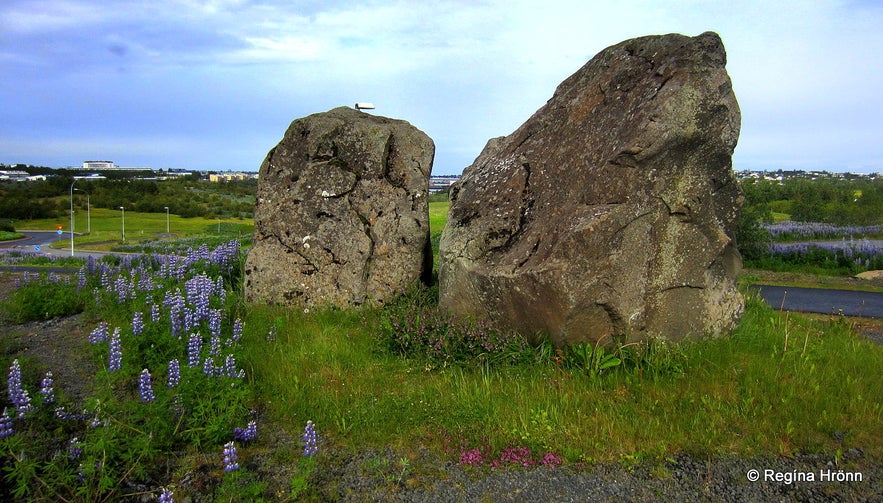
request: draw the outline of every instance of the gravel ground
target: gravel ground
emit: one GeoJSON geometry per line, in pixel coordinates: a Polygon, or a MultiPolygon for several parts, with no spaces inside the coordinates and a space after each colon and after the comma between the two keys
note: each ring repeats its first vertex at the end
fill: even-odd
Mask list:
{"type": "Polygon", "coordinates": [[[707,460],[680,455],[659,464],[645,463],[630,468],[616,463],[588,466],[513,468],[473,468],[446,462],[424,453],[403,472],[393,453],[365,452],[331,463],[333,467],[312,481],[314,487],[320,487],[319,499],[324,501],[455,502],[470,501],[515,502],[535,501],[550,502],[595,502],[618,501],[646,502],[669,501],[692,502],[822,502],[883,501],[883,465],[878,461],[867,459],[860,450],[850,450],[841,458],[839,469],[832,460],[816,456],[798,456],[794,458],[766,458],[748,459],[729,457],[707,460]],[[839,477],[861,478],[861,481],[836,481],[840,469],[844,470],[839,477]],[[757,469],[760,480],[752,482],[747,479],[757,469]],[[821,480],[832,476],[835,480],[821,480]]]}

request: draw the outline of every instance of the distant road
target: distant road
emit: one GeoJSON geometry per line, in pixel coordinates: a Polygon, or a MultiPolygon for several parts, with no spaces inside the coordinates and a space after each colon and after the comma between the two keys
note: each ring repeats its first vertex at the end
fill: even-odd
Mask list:
{"type": "Polygon", "coordinates": [[[858,316],[878,318],[883,318],[883,293],[841,290],[758,285],[754,285],[765,302],[775,309],[782,309],[788,311],[795,311],[828,314],[834,313],[849,316],[858,316]]]}
{"type": "Polygon", "coordinates": [[[53,231],[18,231],[26,236],[25,238],[16,240],[0,242],[0,248],[27,248],[32,251],[34,246],[38,245],[42,247],[63,239],[70,240],[70,233],[60,235],[53,231]]]}
{"type": "MultiPolygon", "coordinates": [[[[71,256],[69,247],[70,233],[65,233],[61,235],[53,231],[24,231],[20,230],[26,237],[22,239],[0,242],[0,248],[13,249],[35,252],[36,245],[40,247],[39,253],[55,256],[71,256]],[[54,249],[49,246],[56,241],[68,241],[68,247],[54,249]]],[[[110,254],[121,255],[129,254],[120,252],[88,251],[75,248],[74,257],[85,258],[91,256],[97,258],[110,254]]]]}

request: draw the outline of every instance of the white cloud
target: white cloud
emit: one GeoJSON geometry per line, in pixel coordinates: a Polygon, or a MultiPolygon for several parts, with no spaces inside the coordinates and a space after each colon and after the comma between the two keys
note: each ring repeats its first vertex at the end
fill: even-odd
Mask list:
{"type": "Polygon", "coordinates": [[[5,8],[0,7],[0,24],[4,31],[17,34],[30,34],[51,32],[91,24],[106,18],[106,9],[102,8],[101,4],[71,0],[49,0],[42,2],[12,2],[5,8]]]}

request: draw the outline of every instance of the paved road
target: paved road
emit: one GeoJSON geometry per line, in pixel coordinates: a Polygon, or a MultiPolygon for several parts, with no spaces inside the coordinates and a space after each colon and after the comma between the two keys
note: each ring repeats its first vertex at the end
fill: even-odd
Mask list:
{"type": "Polygon", "coordinates": [[[807,288],[772,286],[766,285],[755,285],[765,302],[776,309],[826,314],[839,313],[842,308],[842,314],[849,316],[860,316],[878,318],[883,318],[883,293],[807,288]]]}
{"type": "MultiPolygon", "coordinates": [[[[17,240],[0,242],[0,248],[8,248],[32,252],[36,251],[35,247],[40,246],[39,253],[47,255],[67,257],[71,256],[69,244],[70,242],[70,233],[65,233],[59,236],[57,232],[47,231],[25,231],[19,231],[27,237],[17,240]],[[51,248],[50,244],[57,241],[66,241],[68,246],[63,248],[51,248]]],[[[85,258],[90,256],[97,258],[110,254],[121,255],[128,254],[123,252],[112,252],[75,249],[74,257],[85,258]]]]}
{"type": "Polygon", "coordinates": [[[0,242],[0,248],[12,248],[27,249],[33,251],[35,245],[39,245],[42,249],[51,243],[60,240],[65,239],[69,241],[70,237],[68,232],[58,236],[57,232],[47,231],[19,231],[26,236],[25,238],[11,241],[6,241],[0,242]]]}

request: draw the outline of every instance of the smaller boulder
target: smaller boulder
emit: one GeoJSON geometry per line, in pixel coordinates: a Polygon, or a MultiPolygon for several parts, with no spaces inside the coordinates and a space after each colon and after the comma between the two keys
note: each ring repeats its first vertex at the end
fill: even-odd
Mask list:
{"type": "Polygon", "coordinates": [[[429,238],[428,185],[434,153],[434,143],[427,135],[405,121],[376,116],[344,107],[294,120],[279,143],[269,152],[260,169],[255,211],[254,244],[245,264],[245,296],[248,301],[287,305],[358,305],[368,302],[383,302],[410,285],[431,275],[432,255],[429,238]]]}

